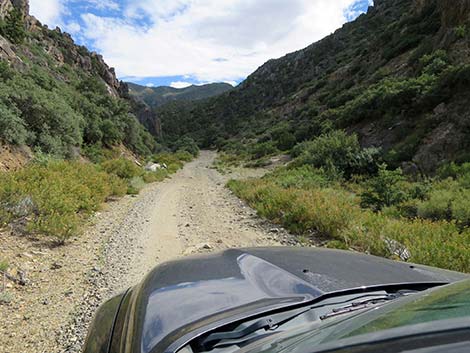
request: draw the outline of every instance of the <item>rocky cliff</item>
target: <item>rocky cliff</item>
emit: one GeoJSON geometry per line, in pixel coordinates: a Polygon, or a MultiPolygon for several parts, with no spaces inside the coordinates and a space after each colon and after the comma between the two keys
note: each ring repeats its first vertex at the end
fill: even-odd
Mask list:
{"type": "MultiPolygon", "coordinates": [[[[89,74],[101,77],[106,84],[111,95],[118,96],[122,93],[122,86],[116,76],[114,69],[109,67],[105,62],[102,56],[94,52],[90,52],[84,47],[76,45],[74,41],[70,35],[62,32],[60,28],[50,30],[47,26],[43,25],[35,18],[29,14],[29,0],[0,0],[0,18],[3,19],[14,9],[18,10],[23,14],[27,29],[31,34],[29,41],[32,45],[39,44],[44,45],[44,50],[53,57],[55,65],[62,66],[66,63],[74,66],[78,69],[85,71],[89,74]]],[[[22,60],[15,54],[15,48],[5,38],[0,36],[0,57],[20,65],[22,60]]]]}
{"type": "Polygon", "coordinates": [[[103,147],[109,147],[122,143],[136,152],[146,154],[151,152],[155,143],[154,139],[136,119],[135,114],[141,112],[132,110],[134,103],[129,97],[127,85],[117,79],[114,69],[108,66],[100,54],[89,51],[86,47],[77,45],[69,34],[62,32],[60,28],[50,29],[29,14],[29,4],[27,0],[0,0],[0,83],[0,144],[27,145],[42,152],[48,153],[62,157],[75,157],[84,151],[96,152],[103,147]]]}

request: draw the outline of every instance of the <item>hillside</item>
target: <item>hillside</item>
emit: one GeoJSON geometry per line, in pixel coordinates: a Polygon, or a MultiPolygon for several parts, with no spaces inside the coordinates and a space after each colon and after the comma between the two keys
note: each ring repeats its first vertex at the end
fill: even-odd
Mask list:
{"type": "Polygon", "coordinates": [[[114,69],[108,67],[101,56],[75,44],[71,36],[57,28],[52,30],[28,14],[29,8],[27,0],[0,0],[0,143],[11,145],[27,145],[37,152],[41,152],[59,157],[76,157],[85,152],[122,143],[139,154],[147,154],[152,151],[155,143],[154,138],[141,126],[133,113],[132,103],[128,98],[126,85],[117,80],[114,69]]]}
{"type": "Polygon", "coordinates": [[[362,145],[381,147],[387,163],[395,165],[411,161],[424,171],[428,173],[447,160],[469,161],[468,149],[470,118],[466,108],[469,97],[470,63],[470,2],[465,0],[377,0],[368,12],[324,39],[304,49],[281,58],[267,62],[235,89],[219,97],[195,104],[170,105],[158,110],[158,115],[162,123],[164,136],[169,140],[185,135],[195,138],[203,145],[211,145],[238,150],[263,143],[287,151],[299,142],[312,139],[332,129],[343,129],[357,133],[362,145]]]}
{"type": "Polygon", "coordinates": [[[131,83],[127,83],[130,95],[143,101],[151,107],[155,108],[174,101],[194,101],[213,97],[229,91],[233,89],[232,85],[225,83],[215,83],[198,86],[194,85],[179,89],[165,86],[157,87],[146,87],[131,83]]]}

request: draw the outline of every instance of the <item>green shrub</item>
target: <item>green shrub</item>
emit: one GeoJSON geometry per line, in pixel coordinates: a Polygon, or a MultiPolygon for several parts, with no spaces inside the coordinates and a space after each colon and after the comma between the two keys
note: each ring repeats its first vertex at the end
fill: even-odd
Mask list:
{"type": "Polygon", "coordinates": [[[341,233],[348,226],[354,215],[355,202],[354,198],[339,191],[331,189],[314,189],[307,191],[295,189],[285,189],[266,181],[259,180],[245,182],[231,181],[228,185],[233,192],[250,203],[258,212],[262,216],[282,224],[291,231],[299,233],[307,233],[313,231],[322,236],[328,236],[341,239],[341,233]]]}
{"type": "Polygon", "coordinates": [[[272,141],[267,141],[269,142],[264,142],[256,144],[252,146],[250,151],[248,152],[252,155],[251,159],[257,159],[269,156],[279,152],[278,150],[272,141]]]}
{"type": "Polygon", "coordinates": [[[15,8],[9,12],[6,17],[4,22],[0,25],[0,34],[8,38],[12,43],[17,44],[21,44],[24,40],[26,36],[25,21],[24,17],[22,13],[19,9],[15,8]]]}
{"type": "Polygon", "coordinates": [[[190,152],[180,150],[175,153],[175,157],[180,161],[184,162],[188,162],[192,161],[194,157],[190,152]]]}
{"type": "Polygon", "coordinates": [[[452,162],[453,163],[446,164],[440,167],[437,172],[437,176],[441,179],[453,178],[456,179],[460,177],[462,177],[466,175],[470,175],[470,163],[465,163],[461,165],[457,165],[456,163],[452,162]]]}
{"type": "MultiPolygon", "coordinates": [[[[361,209],[355,197],[347,192],[330,188],[315,188],[311,189],[283,188],[279,186],[275,176],[271,175],[261,179],[253,179],[245,181],[231,181],[228,185],[235,194],[244,199],[263,216],[283,225],[292,232],[330,239],[328,246],[336,248],[349,249],[394,259],[403,259],[406,253],[409,261],[464,272],[470,272],[470,253],[468,249],[470,242],[470,232],[466,228],[462,231],[452,222],[417,219],[408,220],[400,217],[396,210],[401,206],[408,207],[406,202],[396,206],[394,212],[388,208],[378,213],[361,209]]],[[[402,179],[397,173],[392,179],[402,179]]],[[[282,180],[284,172],[280,172],[278,177],[282,180]]],[[[464,203],[460,209],[467,209],[464,203]]],[[[463,220],[468,213],[463,212],[463,220]]],[[[415,207],[412,202],[409,207],[415,207]]]]}
{"type": "Polygon", "coordinates": [[[386,165],[382,164],[379,168],[378,175],[370,180],[365,186],[365,190],[361,195],[361,203],[362,207],[367,207],[372,209],[377,212],[385,207],[396,205],[406,200],[408,196],[404,190],[404,186],[405,178],[402,173],[401,169],[393,170],[394,171],[388,170],[386,165]]]}
{"type": "Polygon", "coordinates": [[[180,169],[183,165],[182,161],[178,158],[176,154],[170,153],[160,153],[152,156],[152,161],[156,163],[162,164],[166,164],[168,166],[171,164],[178,164],[180,169]]]}
{"type": "Polygon", "coordinates": [[[299,145],[294,148],[293,153],[297,157],[292,164],[293,167],[305,165],[309,165],[315,168],[323,168],[326,170],[331,170],[336,171],[348,178],[355,174],[370,174],[375,172],[377,168],[377,162],[379,158],[380,150],[374,148],[368,149],[361,149],[358,139],[356,135],[348,135],[343,131],[336,130],[321,136],[312,141],[306,142],[299,145]]]}
{"type": "Polygon", "coordinates": [[[105,152],[102,146],[98,143],[97,144],[91,145],[87,145],[83,146],[82,150],[82,154],[92,162],[98,164],[104,162],[106,158],[105,156],[105,152]]]}
{"type": "Polygon", "coordinates": [[[183,137],[176,142],[174,146],[174,150],[177,151],[187,152],[191,154],[193,157],[197,157],[199,154],[199,148],[197,144],[192,138],[188,137],[183,137]]]}
{"type": "Polygon", "coordinates": [[[465,25],[462,25],[455,28],[454,27],[454,32],[457,37],[461,39],[465,38],[467,35],[467,29],[465,25]]]}
{"type": "Polygon", "coordinates": [[[8,270],[9,266],[8,262],[1,260],[0,261],[0,272],[4,272],[8,270]]]}
{"type": "Polygon", "coordinates": [[[106,161],[101,164],[101,168],[109,174],[113,174],[123,179],[130,180],[135,177],[141,176],[143,172],[142,168],[138,167],[135,163],[129,160],[122,158],[118,158],[120,159],[115,159],[106,161]]]}
{"type": "Polygon", "coordinates": [[[168,177],[169,173],[167,170],[161,169],[162,170],[158,170],[155,172],[147,172],[142,176],[145,183],[150,183],[159,182],[164,180],[168,177]]]}
{"type": "Polygon", "coordinates": [[[266,176],[265,179],[273,182],[277,185],[283,188],[312,189],[330,186],[331,182],[324,171],[308,166],[303,166],[295,169],[284,168],[280,168],[273,173],[266,176]]]}
{"type": "Polygon", "coordinates": [[[458,225],[462,227],[470,227],[470,190],[462,190],[462,192],[458,193],[455,197],[452,202],[452,219],[457,221],[458,225]]]}
{"type": "Polygon", "coordinates": [[[452,211],[451,206],[454,195],[451,191],[447,190],[436,190],[430,194],[429,200],[421,202],[418,206],[418,216],[422,218],[433,220],[450,220],[452,216],[452,211]]]}
{"type": "Polygon", "coordinates": [[[127,190],[127,194],[131,195],[135,195],[139,194],[140,190],[145,186],[145,181],[143,177],[141,176],[136,176],[129,180],[128,188],[127,190]]]}
{"type": "Polygon", "coordinates": [[[43,164],[34,164],[17,172],[5,173],[0,174],[0,204],[3,211],[0,215],[0,223],[5,224],[18,217],[26,217],[27,225],[26,231],[54,237],[62,243],[69,237],[78,233],[79,227],[85,218],[93,212],[110,196],[121,196],[126,193],[127,184],[117,177],[100,171],[95,165],[74,162],[54,161],[43,164]]]}
{"type": "Polygon", "coordinates": [[[24,120],[19,117],[18,112],[11,111],[10,109],[0,102],[0,139],[11,144],[20,145],[25,144],[27,140],[30,135],[27,130],[25,124],[24,120]]]}

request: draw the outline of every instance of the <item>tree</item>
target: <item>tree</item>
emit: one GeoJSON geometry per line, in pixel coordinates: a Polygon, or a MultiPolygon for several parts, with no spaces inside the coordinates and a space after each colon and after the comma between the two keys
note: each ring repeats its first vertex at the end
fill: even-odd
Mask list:
{"type": "Polygon", "coordinates": [[[386,163],[379,166],[378,175],[367,183],[365,191],[361,195],[361,203],[362,207],[368,207],[378,211],[382,210],[385,207],[396,205],[406,200],[407,196],[406,192],[403,191],[403,185],[405,181],[405,178],[401,169],[392,170],[388,170],[386,163]]]}

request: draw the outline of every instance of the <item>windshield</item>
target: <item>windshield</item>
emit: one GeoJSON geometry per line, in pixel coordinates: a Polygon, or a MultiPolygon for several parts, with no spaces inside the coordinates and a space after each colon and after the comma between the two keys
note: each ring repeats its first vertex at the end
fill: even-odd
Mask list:
{"type": "MultiPolygon", "coordinates": [[[[464,281],[456,284],[435,289],[422,294],[407,298],[408,303],[397,302],[385,308],[379,316],[374,318],[369,322],[360,324],[360,327],[342,336],[341,338],[351,337],[357,335],[364,334],[405,326],[450,319],[466,317],[470,317],[470,281],[464,281]]],[[[374,313],[374,316],[378,313],[374,313]]]]}
{"type": "Polygon", "coordinates": [[[340,340],[362,335],[366,335],[391,329],[426,323],[437,323],[442,320],[469,318],[470,327],[470,280],[454,284],[433,289],[407,296],[379,307],[375,307],[371,309],[357,313],[329,318],[324,320],[320,323],[316,322],[309,326],[282,333],[278,336],[273,336],[271,340],[264,340],[258,344],[252,344],[258,348],[242,350],[248,352],[270,352],[274,353],[295,352],[307,352],[321,344],[330,344],[340,340]]]}

